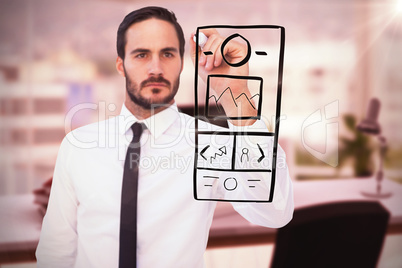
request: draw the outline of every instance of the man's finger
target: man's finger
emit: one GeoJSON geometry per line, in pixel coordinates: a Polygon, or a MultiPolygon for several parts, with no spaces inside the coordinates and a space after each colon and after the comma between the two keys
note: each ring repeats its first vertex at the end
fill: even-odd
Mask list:
{"type": "Polygon", "coordinates": [[[208,39],[207,43],[204,45],[203,52],[205,52],[201,54],[201,57],[200,64],[205,64],[206,71],[207,70],[212,70],[214,66],[215,59],[221,43],[221,38],[217,35],[211,35],[208,39]],[[205,54],[208,53],[208,55],[205,54]]]}
{"type": "Polygon", "coordinates": [[[213,35],[216,34],[218,34],[218,31],[216,29],[212,28],[205,28],[207,29],[202,29],[201,32],[203,32],[206,36],[208,38],[213,35]]]}
{"type": "Polygon", "coordinates": [[[195,51],[197,51],[196,47],[196,43],[194,41],[194,37],[195,33],[192,33],[189,41],[190,47],[190,55],[194,65],[195,61],[195,57],[197,52],[195,51]]]}

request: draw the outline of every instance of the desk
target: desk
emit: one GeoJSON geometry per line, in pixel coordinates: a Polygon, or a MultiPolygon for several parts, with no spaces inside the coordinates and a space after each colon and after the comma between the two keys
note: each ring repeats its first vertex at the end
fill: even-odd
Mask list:
{"type": "MultiPolygon", "coordinates": [[[[212,223],[208,244],[208,248],[217,247],[239,245],[256,244],[271,243],[275,242],[276,229],[267,228],[251,224],[235,212],[230,204],[221,202],[218,205],[214,215],[214,219],[212,223]]],[[[375,192],[376,182],[372,177],[368,179],[340,179],[322,180],[300,181],[293,182],[295,209],[322,203],[341,201],[362,200],[371,200],[361,195],[361,191],[375,192]]],[[[389,180],[384,180],[382,185],[384,191],[390,191],[394,194],[388,199],[379,199],[380,203],[390,211],[391,215],[387,234],[402,233],[402,185],[389,180]]]]}
{"type": "Polygon", "coordinates": [[[33,203],[34,197],[32,193],[27,195],[20,195],[0,196],[0,263],[35,260],[34,253],[39,240],[40,231],[41,229],[42,217],[38,210],[38,206],[33,203]]]}
{"type": "MultiPolygon", "coordinates": [[[[34,260],[34,253],[39,237],[42,218],[33,201],[33,195],[0,196],[0,263],[34,260]]],[[[217,207],[212,225],[208,244],[209,248],[223,246],[271,243],[275,241],[276,229],[262,227],[251,224],[234,211],[230,203],[220,202],[217,207]]],[[[334,180],[293,182],[294,192],[295,208],[299,208],[325,202],[368,199],[359,194],[362,190],[366,191],[375,190],[375,181],[371,179],[332,179],[334,180]]],[[[379,200],[391,213],[388,234],[402,233],[402,185],[385,179],[383,183],[384,190],[391,190],[394,194],[391,198],[379,200]]]]}

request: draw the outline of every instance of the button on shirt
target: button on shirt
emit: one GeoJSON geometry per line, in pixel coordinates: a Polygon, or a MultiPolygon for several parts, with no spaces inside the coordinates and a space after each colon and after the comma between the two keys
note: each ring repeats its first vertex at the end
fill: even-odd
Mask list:
{"type": "MultiPolygon", "coordinates": [[[[56,163],[48,208],[44,219],[39,243],[36,254],[39,267],[95,267],[118,267],[121,189],[126,151],[133,134],[130,127],[137,120],[123,104],[120,115],[108,120],[95,123],[79,128],[69,133],[62,142],[56,163]]],[[[198,201],[194,199],[193,190],[195,118],[179,113],[175,104],[143,121],[147,127],[141,137],[141,157],[139,174],[137,240],[137,253],[138,267],[204,267],[203,256],[207,243],[208,235],[216,205],[216,201],[198,201]]],[[[286,166],[277,167],[274,199],[273,203],[232,203],[235,210],[252,223],[269,227],[280,227],[290,221],[293,211],[292,185],[286,166]]],[[[199,129],[214,130],[216,126],[200,121],[199,129]]],[[[266,126],[258,121],[253,125],[246,128],[251,130],[266,126]]],[[[282,149],[278,146],[278,157],[285,157],[282,149]]]]}

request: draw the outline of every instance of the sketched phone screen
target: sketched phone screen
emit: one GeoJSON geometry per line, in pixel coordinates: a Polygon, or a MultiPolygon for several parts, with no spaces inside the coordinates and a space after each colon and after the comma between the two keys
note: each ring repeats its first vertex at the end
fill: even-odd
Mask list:
{"type": "Polygon", "coordinates": [[[240,202],[272,202],[274,194],[279,126],[284,47],[284,28],[280,26],[268,25],[236,26],[220,26],[198,26],[196,34],[196,43],[198,51],[206,56],[213,56],[214,52],[202,49],[199,45],[198,34],[204,30],[215,29],[225,38],[218,51],[222,54],[223,62],[231,71],[224,73],[219,73],[219,68],[207,73],[199,65],[199,53],[196,54],[195,73],[195,151],[194,174],[194,199],[199,200],[206,200],[240,202]],[[244,132],[221,128],[211,131],[203,121],[214,124],[218,120],[245,120],[254,119],[263,120],[268,127],[268,132],[255,130],[244,132]],[[238,42],[245,48],[243,57],[235,61],[226,58],[224,53],[226,46],[230,46],[230,42],[238,42]],[[238,84],[248,89],[245,91],[233,90],[238,84]],[[247,75],[242,72],[236,72],[236,68],[248,68],[247,75]],[[224,106],[230,108],[231,114],[225,114],[224,106]]]}

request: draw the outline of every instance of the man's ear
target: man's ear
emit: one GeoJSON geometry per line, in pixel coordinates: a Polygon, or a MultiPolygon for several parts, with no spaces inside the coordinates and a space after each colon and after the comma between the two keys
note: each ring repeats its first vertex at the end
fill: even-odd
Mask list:
{"type": "Polygon", "coordinates": [[[116,68],[119,74],[123,77],[125,77],[124,66],[124,64],[123,59],[122,59],[119,57],[117,57],[116,62],[116,68]]]}

